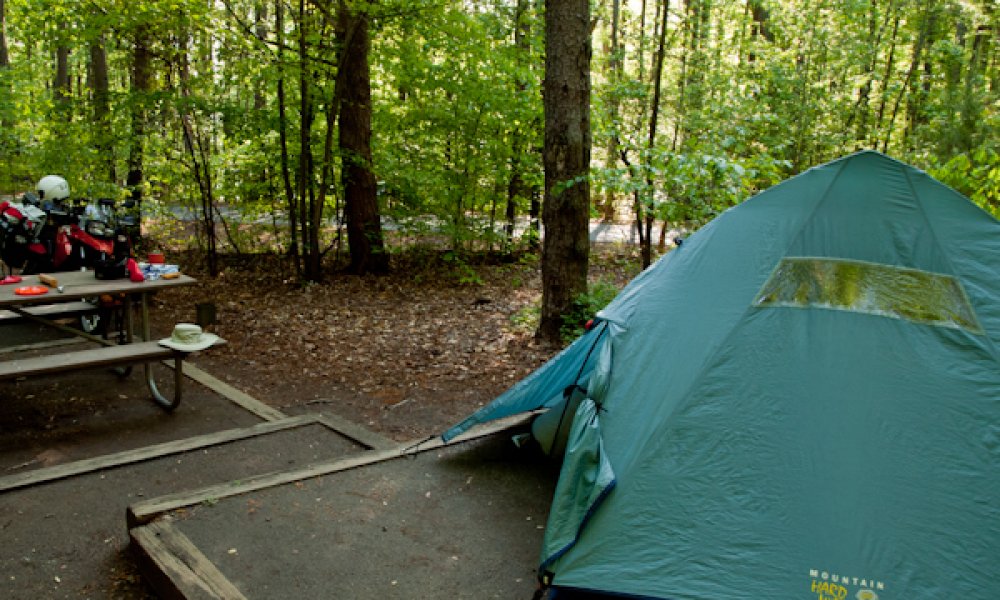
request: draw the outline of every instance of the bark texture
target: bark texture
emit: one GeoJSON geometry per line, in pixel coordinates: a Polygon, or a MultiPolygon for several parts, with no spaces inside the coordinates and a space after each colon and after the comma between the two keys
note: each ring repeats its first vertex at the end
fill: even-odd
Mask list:
{"type": "Polygon", "coordinates": [[[0,0],[0,68],[5,68],[10,66],[7,40],[6,35],[6,21],[5,0],[0,0]]]}
{"type": "Polygon", "coordinates": [[[117,183],[116,161],[114,155],[113,134],[111,126],[111,116],[109,81],[107,54],[102,35],[90,44],[90,85],[93,96],[93,115],[96,134],[96,142],[95,147],[99,160],[104,163],[107,180],[112,183],[117,183]]]}
{"type": "Polygon", "coordinates": [[[576,297],[586,291],[589,254],[589,219],[590,189],[588,177],[591,149],[590,112],[590,93],[591,29],[589,0],[547,0],[545,20],[546,49],[544,95],[545,133],[543,160],[545,172],[545,195],[542,216],[545,229],[542,262],[543,300],[537,338],[552,342],[559,342],[563,315],[569,312],[576,297]]]}
{"type": "Polygon", "coordinates": [[[339,143],[342,156],[342,173],[345,201],[345,217],[350,257],[350,271],[357,274],[386,272],[389,266],[388,255],[385,251],[377,197],[377,186],[371,163],[371,85],[368,58],[370,42],[367,16],[350,12],[346,7],[341,9],[341,27],[344,57],[341,63],[343,83],[339,124],[339,143]]]}
{"type": "MultiPolygon", "coordinates": [[[[151,89],[152,73],[149,31],[148,27],[142,26],[135,31],[131,70],[131,90],[132,100],[130,107],[131,132],[129,142],[128,169],[126,185],[130,192],[130,197],[137,207],[141,206],[144,175],[144,141],[146,134],[146,110],[147,96],[151,89]]],[[[141,208],[136,208],[136,214],[141,215],[141,208]]]]}

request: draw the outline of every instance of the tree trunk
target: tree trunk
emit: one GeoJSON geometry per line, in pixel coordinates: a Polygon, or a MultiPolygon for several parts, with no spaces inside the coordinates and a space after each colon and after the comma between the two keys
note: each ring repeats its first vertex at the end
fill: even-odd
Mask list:
{"type": "Polygon", "coordinates": [[[559,342],[563,315],[569,313],[575,298],[586,291],[589,256],[589,222],[590,190],[588,175],[591,150],[590,109],[590,71],[591,49],[589,0],[546,0],[545,37],[546,42],[545,79],[543,86],[545,129],[543,160],[545,172],[545,195],[542,215],[545,228],[542,259],[542,280],[543,290],[541,318],[536,338],[553,343],[559,342]]]}
{"type": "Polygon", "coordinates": [[[868,28],[868,34],[865,46],[866,57],[863,62],[863,82],[858,89],[856,102],[854,108],[847,119],[845,128],[849,129],[854,123],[856,127],[854,137],[855,145],[868,138],[868,122],[870,110],[870,99],[875,77],[875,71],[882,35],[886,28],[888,20],[891,15],[891,0],[890,5],[886,10],[885,19],[880,27],[878,27],[878,0],[870,0],[868,28]]]}
{"type": "Polygon", "coordinates": [[[109,183],[117,182],[117,176],[111,125],[111,114],[109,102],[109,87],[107,57],[103,36],[100,36],[90,44],[90,86],[93,96],[93,113],[96,135],[96,141],[95,145],[98,160],[104,163],[109,183]]]}
{"type": "Polygon", "coordinates": [[[505,226],[504,233],[505,241],[508,251],[513,244],[516,224],[518,202],[529,201],[533,194],[532,186],[523,178],[524,170],[521,156],[524,151],[523,141],[518,138],[512,142],[511,173],[507,188],[507,197],[505,213],[505,226]]]}
{"type": "Polygon", "coordinates": [[[313,114],[309,81],[310,73],[308,58],[306,13],[305,8],[305,0],[299,0],[298,15],[299,19],[298,32],[299,52],[300,124],[300,156],[297,180],[297,189],[298,205],[302,227],[302,235],[304,258],[304,278],[308,281],[317,282],[321,280],[321,254],[319,244],[320,219],[313,219],[317,206],[311,183],[313,166],[311,137],[313,114]]]}
{"type": "Polygon", "coordinates": [[[769,43],[773,42],[775,38],[770,26],[770,15],[768,11],[761,0],[748,0],[748,6],[752,15],[753,25],[753,34],[761,37],[769,43]]]}
{"type": "MultiPolygon", "coordinates": [[[[706,48],[710,22],[710,7],[707,0],[685,0],[684,37],[685,48],[681,58],[681,66],[678,107],[671,148],[674,151],[683,146],[690,133],[696,134],[700,126],[697,121],[707,95],[705,88],[706,73],[708,69],[706,48]]],[[[652,79],[655,86],[659,86],[662,75],[662,63],[665,50],[665,35],[669,17],[669,0],[664,0],[662,11],[658,10],[660,21],[657,27],[659,38],[652,79]]]]}
{"type": "MultiPolygon", "coordinates": [[[[709,69],[707,49],[711,22],[711,0],[685,0],[687,17],[685,21],[690,22],[689,35],[689,67],[685,75],[686,79],[685,88],[687,92],[686,104],[689,108],[687,113],[700,113],[704,106],[704,102],[710,92],[705,89],[706,77],[709,69]]],[[[661,44],[666,30],[667,18],[662,17],[660,29],[661,44]]],[[[663,12],[669,15],[669,0],[664,0],[663,12]]],[[[690,130],[689,126],[685,129],[690,130]]]]}
{"type": "MultiPolygon", "coordinates": [[[[608,53],[608,79],[611,90],[608,101],[608,109],[613,133],[608,138],[606,162],[606,166],[609,171],[613,170],[618,161],[620,135],[618,129],[619,125],[621,97],[618,87],[622,83],[624,66],[623,59],[623,47],[619,40],[621,0],[612,0],[612,16],[610,45],[608,53]]],[[[615,190],[608,186],[601,209],[602,216],[605,223],[614,221],[616,213],[616,197],[615,190]]]]}
{"type": "Polygon", "coordinates": [[[987,92],[994,94],[1000,90],[1000,52],[997,47],[1000,42],[1000,22],[995,15],[1000,9],[995,3],[986,2],[987,24],[983,26],[989,34],[986,40],[984,51],[984,62],[983,66],[984,82],[987,92]]]}
{"type": "Polygon", "coordinates": [[[930,0],[928,4],[928,21],[921,33],[922,43],[921,66],[912,82],[912,88],[907,97],[906,116],[901,143],[904,147],[911,134],[919,127],[928,123],[930,119],[927,108],[933,82],[935,78],[932,50],[938,38],[938,21],[940,16],[936,0],[930,0]]]}
{"type": "MultiPolygon", "coordinates": [[[[60,39],[59,45],[56,50],[56,67],[53,85],[54,95],[57,108],[63,111],[68,110],[71,94],[71,82],[69,70],[69,62],[70,50],[64,39],[60,39]]],[[[59,24],[60,38],[64,38],[66,34],[67,27],[65,22],[59,24]]]]}
{"type": "Polygon", "coordinates": [[[0,0],[0,68],[6,68],[10,66],[8,47],[6,36],[6,21],[5,0],[0,0]]]}
{"type": "MultiPolygon", "coordinates": [[[[511,170],[507,188],[507,198],[505,214],[505,231],[506,243],[508,250],[513,243],[516,220],[518,200],[530,196],[530,188],[524,181],[524,167],[522,159],[522,153],[526,145],[521,130],[515,129],[511,135],[511,170]]],[[[529,60],[530,44],[530,38],[529,21],[527,17],[529,6],[529,0],[517,0],[514,18],[514,31],[515,35],[514,44],[518,63],[522,65],[529,60]]],[[[516,85],[519,93],[523,93],[527,88],[527,83],[519,80],[516,85]]]]}
{"type": "Polygon", "coordinates": [[[531,199],[529,209],[529,231],[528,236],[529,240],[528,247],[532,252],[538,251],[541,237],[541,190],[534,186],[531,191],[531,199]]]}
{"type": "Polygon", "coordinates": [[[343,70],[339,135],[339,142],[342,158],[342,176],[345,200],[345,215],[350,257],[350,272],[357,274],[388,272],[389,262],[384,246],[377,195],[377,185],[371,162],[371,85],[368,58],[370,45],[368,16],[362,13],[354,13],[342,2],[340,9],[340,26],[338,31],[341,36],[343,57],[340,63],[343,70]]]}
{"type": "Polygon", "coordinates": [[[130,191],[137,215],[141,215],[141,207],[144,172],[144,141],[146,133],[146,104],[151,82],[151,58],[148,39],[149,27],[143,26],[136,29],[134,37],[131,90],[131,130],[126,185],[130,191]]]}
{"type": "Polygon", "coordinates": [[[291,183],[288,149],[287,131],[288,127],[284,81],[284,12],[283,8],[284,0],[275,0],[275,25],[277,53],[277,67],[278,71],[277,84],[278,119],[281,171],[289,219],[290,246],[288,254],[294,260],[296,276],[301,276],[302,272],[301,256],[298,243],[298,228],[295,193],[291,183]]]}
{"type": "MultiPolygon", "coordinates": [[[[934,28],[936,15],[936,0],[932,0],[926,6],[920,31],[913,45],[911,64],[906,73],[904,82],[895,100],[886,129],[886,135],[882,147],[882,152],[887,154],[891,139],[891,134],[903,99],[912,91],[916,74],[922,60],[925,48],[934,28]]],[[[908,102],[909,110],[914,119],[920,111],[922,103],[919,99],[910,98],[908,102]]]]}
{"type": "MultiPolygon", "coordinates": [[[[322,212],[325,206],[327,193],[333,180],[334,142],[334,137],[339,109],[339,100],[335,93],[334,98],[327,103],[325,114],[326,130],[324,140],[322,162],[320,168],[320,184],[313,217],[318,224],[323,217],[322,212]]],[[[320,253],[321,258],[325,250],[320,253]]],[[[338,216],[335,210],[334,217],[338,216]]]]}
{"type": "Polygon", "coordinates": [[[817,24],[812,20],[803,36],[804,40],[797,50],[797,80],[795,84],[795,112],[791,116],[794,120],[792,137],[793,143],[792,172],[799,172],[807,165],[811,164],[809,157],[809,152],[813,142],[812,130],[815,125],[812,112],[816,100],[812,91],[811,86],[815,80],[813,76],[813,63],[818,60],[815,50],[817,28],[817,24]]]}
{"type": "MultiPolygon", "coordinates": [[[[267,27],[266,23],[267,17],[267,5],[262,1],[258,0],[254,5],[254,33],[257,39],[261,43],[265,43],[267,36],[267,27]]],[[[255,86],[254,91],[253,102],[254,110],[260,112],[266,107],[266,100],[262,86],[255,86]]]]}
{"type": "Polygon", "coordinates": [[[869,137],[869,146],[875,149],[878,145],[879,134],[882,130],[886,109],[890,94],[890,79],[895,68],[895,55],[897,44],[897,39],[901,18],[901,11],[898,4],[893,3],[893,28],[888,40],[889,50],[883,73],[879,106],[876,112],[875,124],[869,137]]]}
{"type": "MultiPolygon", "coordinates": [[[[5,0],[0,0],[0,94],[7,98],[11,98],[12,85],[5,73],[10,68],[10,64],[6,34],[6,17],[5,0]]],[[[8,137],[0,133],[0,153],[9,171],[12,164],[12,153],[9,147],[8,137]]],[[[9,107],[0,107],[0,131],[8,132],[11,124],[9,107]]]]}
{"type": "Polygon", "coordinates": [[[638,54],[637,58],[638,70],[638,80],[641,81],[645,79],[645,59],[647,38],[646,33],[646,24],[647,0],[641,0],[640,13],[640,21],[638,31],[639,38],[638,43],[638,54]]]}
{"type": "MultiPolygon", "coordinates": [[[[210,275],[214,277],[219,274],[213,185],[210,155],[210,144],[206,143],[205,137],[198,124],[197,116],[190,112],[190,107],[185,103],[180,116],[184,137],[185,147],[191,162],[192,173],[199,190],[201,199],[202,225],[205,241],[206,260],[210,275]]],[[[185,100],[191,97],[188,34],[183,30],[179,35],[179,52],[181,64],[179,69],[180,89],[181,95],[185,100]]]]}
{"type": "Polygon", "coordinates": [[[988,59],[995,33],[989,24],[981,24],[977,28],[970,37],[968,55],[963,92],[960,103],[959,126],[959,135],[954,148],[959,152],[966,152],[972,149],[979,142],[975,139],[979,123],[985,118],[983,101],[980,97],[980,92],[987,92],[985,85],[987,79],[988,59]],[[978,89],[982,85],[982,90],[978,89]]]}
{"type": "MultiPolygon", "coordinates": [[[[655,61],[653,76],[654,91],[651,108],[647,144],[647,152],[651,155],[654,148],[657,134],[660,99],[661,95],[663,66],[665,57],[666,29],[668,24],[669,6],[669,1],[665,1],[661,15],[658,44],[655,61]]],[[[642,264],[644,269],[652,263],[652,227],[654,219],[654,183],[651,172],[647,168],[645,189],[648,196],[645,208],[645,221],[637,224],[640,228],[644,225],[645,229],[642,236],[643,243],[641,248],[642,264]]]]}

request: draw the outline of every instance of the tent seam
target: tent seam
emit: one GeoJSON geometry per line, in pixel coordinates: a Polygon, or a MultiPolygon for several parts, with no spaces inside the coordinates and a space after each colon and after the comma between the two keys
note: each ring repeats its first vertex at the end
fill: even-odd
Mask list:
{"type": "Polygon", "coordinates": [[[800,238],[807,225],[812,221],[822,205],[828,200],[831,191],[833,187],[842,175],[849,161],[861,153],[857,153],[843,159],[836,174],[834,175],[824,191],[821,197],[809,214],[802,222],[800,226],[785,248],[781,256],[787,257],[790,249],[800,238]]]}
{"type": "MultiPolygon", "coordinates": [[[[734,320],[734,324],[706,358],[695,377],[679,396],[680,398],[688,397],[691,391],[697,388],[705,378],[710,366],[714,363],[722,348],[726,347],[727,343],[739,328],[740,324],[744,322],[749,314],[756,309],[751,299],[739,317],[734,320]]],[[[781,257],[787,256],[789,249],[799,237],[806,226],[812,219],[820,207],[829,197],[830,192],[833,186],[842,174],[848,161],[857,154],[843,159],[838,171],[831,180],[820,199],[809,215],[805,218],[792,240],[782,253],[781,257]]],[[[675,412],[680,406],[676,405],[671,413],[675,412]]],[[[647,438],[646,443],[650,442],[653,438],[647,438]]]]}
{"type": "MultiPolygon", "coordinates": [[[[961,285],[963,281],[957,272],[948,253],[944,251],[944,247],[941,243],[936,228],[925,210],[923,197],[918,192],[911,177],[911,168],[899,162],[896,167],[900,168],[911,193],[916,200],[917,207],[933,239],[934,244],[945,262],[951,274],[961,285]]],[[[964,286],[960,286],[966,301],[974,312],[977,321],[988,346],[994,362],[1000,364],[1000,354],[992,338],[982,325],[982,321],[964,286]]]]}
{"type": "Polygon", "coordinates": [[[600,506],[611,491],[617,487],[618,480],[615,477],[601,492],[592,504],[591,504],[578,527],[573,539],[564,546],[542,562],[539,566],[539,573],[542,574],[553,564],[563,556],[578,543],[584,529],[593,515],[600,506]]]}

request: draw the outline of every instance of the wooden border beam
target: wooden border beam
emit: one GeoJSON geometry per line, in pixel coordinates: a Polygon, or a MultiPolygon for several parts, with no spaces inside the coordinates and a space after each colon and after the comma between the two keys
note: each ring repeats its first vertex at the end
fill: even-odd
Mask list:
{"type": "Polygon", "coordinates": [[[143,578],[156,590],[158,596],[169,600],[201,598],[232,600],[245,600],[247,599],[189,539],[169,523],[157,522],[129,531],[131,544],[138,557],[143,578]]]}
{"type": "Polygon", "coordinates": [[[323,425],[339,435],[345,435],[334,428],[329,427],[318,415],[309,414],[301,416],[287,418],[281,421],[267,422],[245,428],[233,429],[154,445],[31,471],[24,473],[0,477],[0,492],[26,487],[55,480],[154,459],[185,452],[242,440],[312,424],[323,425]]]}
{"type": "Polygon", "coordinates": [[[373,464],[457,444],[486,436],[527,423],[534,413],[528,413],[502,419],[476,427],[446,443],[438,436],[399,445],[393,448],[374,450],[357,455],[314,464],[296,470],[273,472],[256,476],[145,500],[129,506],[127,510],[127,522],[130,529],[151,521],[164,513],[210,501],[215,501],[226,498],[373,464]]]}
{"type": "MultiPolygon", "coordinates": [[[[189,363],[185,363],[183,367],[184,375],[228,399],[246,410],[267,421],[274,421],[284,419],[287,415],[228,384],[216,378],[205,371],[189,363]]],[[[165,365],[172,368],[173,364],[166,360],[165,365]]]]}

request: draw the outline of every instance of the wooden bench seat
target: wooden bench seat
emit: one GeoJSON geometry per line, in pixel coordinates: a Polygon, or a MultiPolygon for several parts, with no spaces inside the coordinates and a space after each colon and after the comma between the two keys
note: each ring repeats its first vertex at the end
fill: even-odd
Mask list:
{"type": "Polygon", "coordinates": [[[147,363],[170,358],[183,359],[186,354],[161,345],[154,341],[92,348],[65,353],[18,359],[0,362],[0,380],[56,373],[67,371],[101,367],[123,366],[132,364],[147,363]]]}
{"type": "MultiPolygon", "coordinates": [[[[97,306],[91,302],[81,301],[76,302],[58,303],[25,307],[24,310],[34,316],[50,319],[65,317],[71,317],[80,315],[93,313],[97,311],[97,306]]],[[[0,324],[21,320],[23,317],[12,311],[6,310],[0,310],[0,324]]]]}

